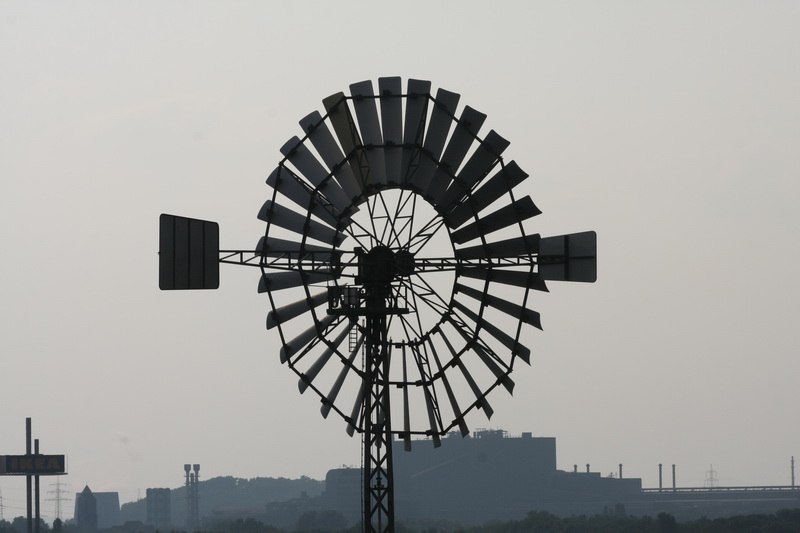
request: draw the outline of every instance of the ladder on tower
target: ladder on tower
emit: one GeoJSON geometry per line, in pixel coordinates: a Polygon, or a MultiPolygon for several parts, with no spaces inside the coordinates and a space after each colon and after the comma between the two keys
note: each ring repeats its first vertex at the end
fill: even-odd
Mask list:
{"type": "Polygon", "coordinates": [[[349,351],[351,352],[357,348],[358,342],[360,329],[356,321],[351,329],[350,329],[348,337],[349,345],[349,351]]]}

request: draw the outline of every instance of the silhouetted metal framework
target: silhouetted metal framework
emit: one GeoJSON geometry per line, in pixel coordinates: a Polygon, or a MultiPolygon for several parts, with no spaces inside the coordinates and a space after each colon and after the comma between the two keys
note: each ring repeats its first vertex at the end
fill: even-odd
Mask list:
{"type": "MultiPolygon", "coordinates": [[[[530,351],[520,340],[530,326],[541,329],[539,314],[529,308],[532,291],[547,292],[546,280],[595,282],[596,276],[596,234],[588,232],[542,238],[525,227],[541,212],[520,186],[529,176],[513,161],[506,163],[501,156],[510,143],[493,131],[478,136],[486,116],[467,105],[459,110],[460,95],[440,88],[434,96],[429,81],[409,79],[404,92],[400,77],[379,78],[376,92],[371,80],[350,85],[350,96],[340,92],[323,100],[325,114],[315,111],[300,120],[303,137],[293,137],[280,148],[284,157],[266,181],[272,192],[257,216],[267,227],[255,250],[219,250],[219,262],[260,267],[259,291],[271,302],[266,328],[277,329],[281,340],[280,359],[298,375],[300,393],[310,390],[319,396],[323,418],[334,412],[344,419],[349,435],[363,434],[364,531],[381,533],[394,531],[391,440],[398,437],[410,451],[412,436],[426,437],[437,447],[441,437],[455,428],[467,436],[466,416],[475,408],[492,417],[488,394],[498,386],[513,392],[512,372],[517,356],[529,364],[530,351]]],[[[180,254],[162,245],[161,273],[169,279],[161,288],[187,288],[191,281],[217,283],[213,267],[184,268],[181,257],[205,258],[219,231],[214,227],[162,217],[162,242],[179,243],[180,254]]]]}

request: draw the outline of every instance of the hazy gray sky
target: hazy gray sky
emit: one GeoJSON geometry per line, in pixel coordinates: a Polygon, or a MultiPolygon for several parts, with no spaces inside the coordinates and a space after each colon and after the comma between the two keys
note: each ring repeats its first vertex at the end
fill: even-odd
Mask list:
{"type": "MultiPolygon", "coordinates": [[[[276,334],[263,328],[269,302],[256,292],[258,270],[223,266],[220,291],[160,293],[157,282],[157,218],[162,211],[219,221],[224,248],[251,248],[264,230],[256,216],[269,191],[263,181],[281,158],[278,147],[300,131],[297,121],[350,83],[385,76],[422,79],[462,95],[461,102],[488,114],[487,125],[512,142],[506,154],[530,174],[526,190],[543,212],[532,225],[544,235],[595,229],[599,237],[599,279],[595,285],[554,285],[530,304],[542,314],[544,331],[527,332],[525,342],[533,349],[532,366],[517,367],[515,395],[496,390],[491,422],[476,413],[469,425],[558,438],[558,468],[587,464],[606,475],[624,463],[625,473],[655,487],[658,463],[677,465],[680,486],[701,486],[712,463],[723,485],[788,485],[790,456],[800,457],[800,430],[795,417],[800,369],[797,341],[800,175],[800,5],[796,2],[356,2],[1,2],[0,8],[0,236],[3,244],[1,329],[0,454],[24,453],[25,417],[30,416],[43,453],[68,454],[70,490],[118,491],[124,503],[150,487],[177,487],[183,482],[183,463],[201,463],[201,479],[225,475],[323,478],[328,468],[360,464],[360,440],[348,437],[341,419],[321,419],[316,396],[298,394],[295,375],[278,361],[276,334]]],[[[24,480],[0,477],[6,519],[24,514],[24,480]]],[[[54,503],[45,502],[41,512],[51,520],[54,503]]]]}

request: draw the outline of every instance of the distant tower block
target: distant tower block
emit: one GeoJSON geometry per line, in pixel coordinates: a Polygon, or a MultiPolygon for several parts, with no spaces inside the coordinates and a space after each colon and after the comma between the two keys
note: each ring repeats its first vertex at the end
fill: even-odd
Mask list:
{"type": "Polygon", "coordinates": [[[97,511],[97,504],[96,499],[90,488],[86,485],[82,492],[77,495],[75,505],[75,517],[79,533],[95,533],[98,529],[97,524],[98,520],[97,511]]]}

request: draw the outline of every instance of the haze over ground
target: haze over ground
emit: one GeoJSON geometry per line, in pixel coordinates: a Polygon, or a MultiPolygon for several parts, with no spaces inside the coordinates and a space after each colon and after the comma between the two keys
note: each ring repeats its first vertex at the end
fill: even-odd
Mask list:
{"type": "MultiPolygon", "coordinates": [[[[789,457],[800,457],[800,430],[794,414],[800,373],[796,327],[800,297],[797,205],[800,201],[800,6],[794,2],[419,2],[380,4],[353,1],[293,3],[209,2],[27,2],[0,1],[0,234],[5,252],[0,268],[2,287],[0,454],[24,453],[25,417],[31,417],[42,452],[68,454],[70,490],[119,491],[123,503],[150,488],[182,485],[184,463],[201,463],[201,480],[221,475],[323,478],[329,468],[360,465],[361,444],[347,436],[341,420],[320,418],[317,397],[298,395],[295,376],[277,359],[277,337],[263,327],[269,303],[256,292],[258,271],[223,267],[221,289],[212,293],[163,293],[157,286],[157,218],[162,211],[220,222],[223,247],[251,248],[264,230],[256,215],[268,194],[264,181],[281,157],[278,148],[301,131],[297,121],[351,83],[386,76],[423,79],[462,95],[461,102],[488,114],[486,126],[512,142],[506,154],[531,175],[528,192],[543,212],[532,224],[543,236],[595,229],[599,237],[599,273],[596,285],[555,285],[530,305],[542,313],[544,332],[526,332],[533,367],[517,367],[515,395],[493,394],[494,419],[471,417],[469,425],[558,438],[558,468],[590,463],[594,471],[642,477],[645,486],[657,486],[657,464],[677,465],[679,486],[701,486],[712,463],[722,485],[789,485],[789,457]]],[[[0,478],[6,518],[25,514],[24,480],[0,478]]],[[[43,516],[53,518],[53,503],[42,503],[43,516]]]]}

